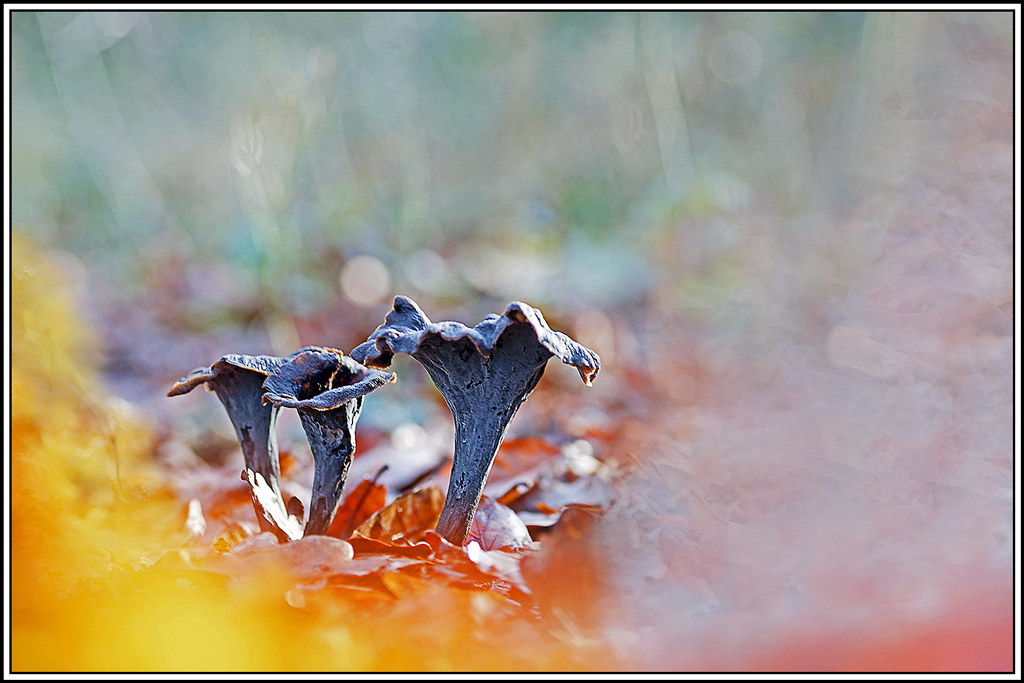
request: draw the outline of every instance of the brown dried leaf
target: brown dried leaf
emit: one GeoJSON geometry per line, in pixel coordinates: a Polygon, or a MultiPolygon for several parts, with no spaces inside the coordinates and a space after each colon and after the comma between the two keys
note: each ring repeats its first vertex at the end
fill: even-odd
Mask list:
{"type": "Polygon", "coordinates": [[[230,553],[216,554],[207,558],[205,568],[211,571],[233,575],[256,575],[269,563],[286,569],[291,576],[304,579],[315,578],[336,574],[357,573],[366,573],[365,563],[353,564],[354,551],[351,545],[344,541],[324,536],[310,536],[286,543],[278,544],[271,539],[271,532],[265,532],[254,537],[247,543],[240,544],[230,553]]]}
{"type": "Polygon", "coordinates": [[[299,459],[291,450],[283,448],[279,450],[279,462],[280,474],[283,478],[293,476],[299,468],[299,459]]]}
{"type": "Polygon", "coordinates": [[[233,476],[238,470],[232,470],[232,482],[228,485],[222,485],[208,495],[204,507],[205,515],[208,519],[225,520],[229,521],[237,517],[241,510],[251,510],[251,488],[246,481],[240,482],[233,476]]]}
{"type": "Polygon", "coordinates": [[[466,549],[467,555],[478,570],[489,576],[495,577],[509,584],[518,586],[523,592],[528,592],[520,570],[520,562],[525,553],[511,552],[500,550],[484,550],[472,543],[466,549]]]}
{"type": "Polygon", "coordinates": [[[601,613],[603,601],[608,598],[609,574],[611,570],[607,549],[596,542],[596,532],[601,515],[601,511],[583,506],[568,506],[562,513],[559,521],[545,537],[538,552],[525,554],[519,568],[529,591],[549,615],[561,610],[579,623],[592,623],[597,614],[601,613]]]}
{"type": "Polygon", "coordinates": [[[275,547],[281,542],[273,532],[267,531],[246,537],[229,550],[232,553],[243,553],[255,550],[275,547]]]}
{"type": "Polygon", "coordinates": [[[515,485],[499,497],[496,500],[501,504],[507,506],[512,502],[527,492],[531,487],[524,482],[522,482],[515,485]]]}
{"type": "Polygon", "coordinates": [[[423,541],[411,544],[402,544],[398,545],[375,539],[361,537],[353,534],[348,540],[357,554],[388,554],[406,557],[422,559],[429,558],[434,552],[435,548],[423,541]]]}
{"type": "Polygon", "coordinates": [[[615,490],[611,483],[596,475],[577,477],[570,481],[545,473],[531,489],[509,502],[509,506],[525,519],[530,519],[529,524],[535,524],[532,520],[539,519],[538,515],[525,513],[540,513],[545,516],[550,516],[571,505],[577,505],[607,509],[615,499],[615,490]]]}
{"type": "Polygon", "coordinates": [[[532,436],[524,436],[505,441],[501,446],[490,471],[485,492],[493,497],[509,501],[515,498],[515,491],[520,490],[517,485],[522,484],[532,487],[543,472],[549,470],[560,454],[559,448],[540,437],[532,436]]]}
{"type": "Polygon", "coordinates": [[[537,503],[537,511],[517,511],[517,516],[529,527],[534,528],[535,532],[539,529],[547,529],[559,523],[565,513],[571,511],[574,516],[579,512],[599,516],[604,512],[605,507],[580,503],[574,503],[555,509],[550,508],[542,503],[537,503]]]}
{"type": "MultiPolygon", "coordinates": [[[[425,479],[450,462],[451,437],[447,425],[434,425],[425,430],[406,424],[396,429],[391,438],[379,440],[375,446],[360,446],[350,467],[348,477],[352,480],[371,477],[392,492],[406,492],[411,489],[420,487],[425,479]]],[[[360,436],[360,444],[364,439],[360,436]]]]}
{"type": "Polygon", "coordinates": [[[546,465],[560,454],[560,449],[541,437],[535,436],[524,436],[504,441],[500,447],[500,460],[496,460],[491,472],[502,477],[507,477],[526,472],[539,465],[546,465]]]}
{"type": "Polygon", "coordinates": [[[285,503],[281,499],[278,493],[268,485],[261,474],[255,473],[250,469],[245,469],[242,474],[243,478],[250,484],[253,505],[259,515],[272,525],[271,531],[282,541],[293,541],[302,537],[303,531],[301,521],[288,513],[285,503]]]}
{"type": "Polygon", "coordinates": [[[521,549],[516,551],[504,550],[483,550],[477,542],[470,541],[466,546],[455,546],[434,531],[429,531],[424,534],[425,541],[419,545],[429,545],[434,548],[428,562],[403,568],[405,572],[417,572],[419,576],[428,578],[436,584],[444,583],[451,587],[497,592],[521,605],[529,604],[532,600],[519,568],[521,561],[528,553],[521,549]]]}
{"type": "Polygon", "coordinates": [[[286,563],[296,575],[312,575],[334,573],[344,573],[345,566],[353,560],[354,554],[352,546],[344,541],[323,536],[310,536],[288,543],[282,544],[269,551],[286,563]]]}
{"type": "Polygon", "coordinates": [[[444,494],[437,487],[426,487],[401,496],[389,505],[376,513],[352,532],[354,537],[361,537],[393,544],[412,544],[422,539],[425,533],[435,527],[444,504],[444,494]]]}
{"type": "Polygon", "coordinates": [[[348,538],[356,528],[368,519],[376,512],[385,508],[387,491],[386,487],[369,479],[365,479],[356,486],[339,507],[327,532],[328,536],[344,539],[348,538]]]}
{"type": "Polygon", "coordinates": [[[524,522],[509,508],[484,495],[481,499],[470,527],[467,543],[476,541],[482,549],[487,551],[505,548],[519,549],[532,542],[530,535],[524,522]]]}
{"type": "Polygon", "coordinates": [[[286,506],[286,510],[289,516],[294,517],[299,520],[304,519],[305,515],[304,505],[301,499],[293,495],[288,500],[286,506]]]}

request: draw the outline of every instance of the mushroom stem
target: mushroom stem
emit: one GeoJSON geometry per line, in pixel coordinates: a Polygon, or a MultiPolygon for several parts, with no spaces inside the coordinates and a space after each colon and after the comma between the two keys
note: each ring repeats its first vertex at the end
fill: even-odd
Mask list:
{"type": "Polygon", "coordinates": [[[495,346],[502,351],[488,356],[479,355],[468,339],[439,344],[426,340],[413,355],[426,369],[451,410],[456,429],[453,467],[444,506],[436,528],[438,533],[454,544],[461,545],[465,542],[491,466],[512,419],[541,379],[550,352],[536,343],[534,332],[526,325],[511,324],[495,346]]]}
{"type": "Polygon", "coordinates": [[[453,544],[460,545],[465,543],[491,467],[507,429],[511,415],[502,424],[500,420],[480,422],[471,416],[452,410],[456,427],[454,460],[446,498],[435,530],[453,544]]]}
{"type": "MultiPolygon", "coordinates": [[[[278,407],[261,405],[260,400],[263,390],[262,386],[265,376],[256,373],[243,371],[236,374],[233,382],[212,382],[211,386],[228,413],[241,447],[246,468],[262,475],[265,481],[275,492],[279,491],[280,470],[275,433],[275,427],[279,411],[278,407]]],[[[266,524],[260,518],[260,525],[261,529],[266,524]]]]}
{"type": "Polygon", "coordinates": [[[363,396],[343,404],[340,409],[328,412],[304,408],[296,409],[308,440],[314,461],[314,475],[308,520],[305,526],[304,536],[325,534],[334,516],[355,448],[354,429],[362,406],[363,396]]]}

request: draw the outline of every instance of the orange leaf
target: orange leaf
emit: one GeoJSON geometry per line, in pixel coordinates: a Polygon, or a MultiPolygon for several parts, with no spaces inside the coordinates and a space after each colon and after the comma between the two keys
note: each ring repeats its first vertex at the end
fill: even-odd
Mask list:
{"type": "Polygon", "coordinates": [[[362,555],[375,554],[384,554],[417,559],[425,559],[431,557],[435,550],[435,546],[423,541],[411,544],[395,545],[389,542],[353,535],[347,541],[353,546],[355,553],[362,555]]]}
{"type": "Polygon", "coordinates": [[[475,540],[483,550],[495,550],[508,547],[515,549],[521,548],[532,541],[526,526],[522,520],[509,508],[484,495],[481,499],[470,527],[467,543],[475,540]]]}
{"type": "Polygon", "coordinates": [[[352,532],[354,537],[361,537],[391,543],[410,544],[422,539],[426,532],[433,529],[439,518],[444,502],[444,494],[436,486],[419,489],[401,496],[389,505],[376,513],[352,532]]]}
{"type": "Polygon", "coordinates": [[[378,484],[373,480],[365,479],[356,486],[339,507],[331,524],[327,531],[327,535],[343,539],[348,538],[357,527],[368,519],[376,512],[385,507],[387,490],[385,486],[378,484]]]}
{"type": "Polygon", "coordinates": [[[503,494],[497,498],[497,502],[503,505],[507,506],[512,502],[527,492],[530,488],[526,483],[518,483],[503,494]]]}
{"type": "Polygon", "coordinates": [[[552,508],[546,504],[542,501],[538,501],[535,505],[538,512],[549,515],[557,514],[559,510],[552,508]]]}
{"type": "Polygon", "coordinates": [[[247,514],[252,508],[251,501],[252,489],[245,479],[245,483],[235,480],[230,485],[226,485],[208,495],[208,500],[204,506],[205,516],[209,519],[226,519],[231,522],[243,508],[247,514]]]}
{"type": "Polygon", "coordinates": [[[523,474],[539,466],[545,465],[556,459],[560,451],[558,447],[544,439],[536,436],[523,436],[504,441],[501,445],[498,457],[492,467],[491,474],[498,478],[505,478],[523,474]]]}

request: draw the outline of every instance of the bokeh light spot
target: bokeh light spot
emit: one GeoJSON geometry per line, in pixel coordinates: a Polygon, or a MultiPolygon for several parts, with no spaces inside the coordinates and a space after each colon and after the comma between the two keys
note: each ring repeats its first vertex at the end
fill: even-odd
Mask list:
{"type": "Polygon", "coordinates": [[[389,293],[391,285],[391,279],[387,267],[378,259],[369,255],[359,255],[347,261],[339,277],[342,290],[347,297],[357,304],[367,306],[381,302],[389,293]]]}

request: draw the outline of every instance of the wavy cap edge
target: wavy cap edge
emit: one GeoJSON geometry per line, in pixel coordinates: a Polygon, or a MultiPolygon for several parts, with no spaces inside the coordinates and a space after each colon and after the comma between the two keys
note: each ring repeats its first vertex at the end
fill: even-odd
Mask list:
{"type": "Polygon", "coordinates": [[[597,353],[573,340],[563,333],[552,330],[539,309],[519,301],[509,303],[503,315],[490,314],[473,328],[454,321],[431,322],[414,301],[404,296],[396,296],[393,310],[386,316],[385,323],[379,326],[366,341],[351,351],[354,360],[374,368],[389,368],[396,353],[415,354],[426,338],[436,335],[449,342],[468,337],[482,356],[490,357],[494,346],[510,323],[525,323],[531,326],[540,344],[564,363],[576,367],[585,385],[592,386],[600,368],[600,359],[597,353]]]}
{"type": "Polygon", "coordinates": [[[308,346],[293,353],[285,358],[267,355],[226,354],[209,366],[195,369],[177,381],[168,392],[167,396],[171,397],[184,394],[189,392],[199,385],[214,380],[227,365],[259,373],[268,376],[274,372],[282,365],[303,352],[325,347],[308,346]]]}
{"type": "Polygon", "coordinates": [[[278,407],[303,408],[325,411],[337,409],[351,400],[364,396],[386,384],[397,381],[396,373],[388,373],[366,366],[338,350],[321,347],[309,347],[295,354],[274,373],[268,376],[263,385],[266,392],[261,400],[265,404],[269,403],[278,407]],[[318,357],[328,354],[336,357],[337,364],[330,381],[344,368],[353,381],[339,387],[333,387],[306,399],[301,399],[283,385],[296,382],[297,378],[284,376],[280,373],[289,365],[305,365],[314,358],[313,353],[318,357]]]}

